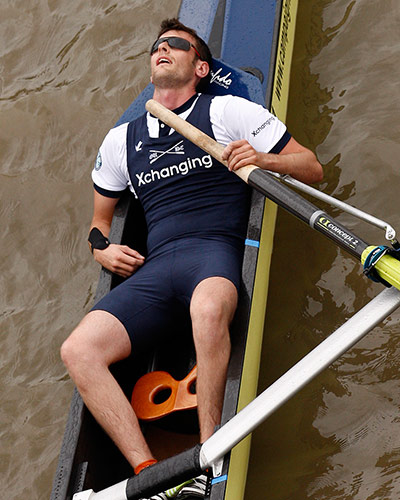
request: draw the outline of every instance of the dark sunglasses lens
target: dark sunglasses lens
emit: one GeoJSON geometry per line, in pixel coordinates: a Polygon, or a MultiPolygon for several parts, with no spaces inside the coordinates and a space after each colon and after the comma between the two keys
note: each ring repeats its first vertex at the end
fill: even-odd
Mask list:
{"type": "Polygon", "coordinates": [[[191,47],[191,46],[190,42],[185,39],[177,37],[173,37],[168,40],[169,46],[175,48],[180,49],[185,51],[189,51],[191,47]]]}
{"type": "Polygon", "coordinates": [[[179,49],[187,51],[189,51],[191,46],[190,42],[182,38],[176,37],[167,37],[165,38],[161,38],[156,41],[153,45],[151,50],[151,54],[153,54],[158,48],[161,43],[166,42],[167,42],[170,47],[179,49]]]}

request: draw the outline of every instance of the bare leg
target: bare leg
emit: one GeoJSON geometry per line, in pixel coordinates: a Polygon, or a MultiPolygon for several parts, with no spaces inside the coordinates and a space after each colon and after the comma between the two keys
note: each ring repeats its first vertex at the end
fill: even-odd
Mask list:
{"type": "Polygon", "coordinates": [[[229,325],[233,318],[237,303],[237,292],[233,283],[223,277],[213,277],[200,282],[193,294],[190,307],[197,361],[197,381],[196,386],[200,427],[200,438],[203,443],[214,431],[215,426],[220,423],[223,399],[226,380],[226,375],[230,354],[230,345],[229,325]]]}
{"type": "Polygon", "coordinates": [[[113,440],[133,468],[147,460],[153,458],[143,436],[136,416],[129,402],[109,369],[110,365],[129,356],[131,351],[131,344],[124,326],[112,315],[104,311],[92,311],[87,315],[64,343],[61,350],[61,356],[86,405],[94,417],[113,440]]]}

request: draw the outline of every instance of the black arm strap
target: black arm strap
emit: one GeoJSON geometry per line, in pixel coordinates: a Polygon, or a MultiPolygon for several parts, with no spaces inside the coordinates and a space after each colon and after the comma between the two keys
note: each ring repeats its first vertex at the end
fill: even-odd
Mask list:
{"type": "Polygon", "coordinates": [[[105,249],[110,245],[109,239],[105,237],[98,228],[95,227],[94,226],[90,232],[88,239],[92,254],[94,249],[104,250],[105,249]]]}

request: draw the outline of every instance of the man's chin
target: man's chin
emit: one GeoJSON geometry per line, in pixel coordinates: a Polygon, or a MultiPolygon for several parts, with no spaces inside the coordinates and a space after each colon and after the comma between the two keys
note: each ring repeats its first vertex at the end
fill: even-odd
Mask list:
{"type": "Polygon", "coordinates": [[[189,83],[188,81],[178,77],[175,72],[164,72],[160,74],[162,72],[152,76],[152,83],[160,89],[178,89],[183,87],[189,83]]]}

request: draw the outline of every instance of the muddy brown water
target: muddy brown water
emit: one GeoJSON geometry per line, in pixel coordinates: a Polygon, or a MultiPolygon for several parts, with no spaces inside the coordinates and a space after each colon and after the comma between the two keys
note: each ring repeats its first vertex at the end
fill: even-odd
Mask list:
{"type": "MultiPolygon", "coordinates": [[[[148,50],[161,19],[178,12],[179,1],[95,1],[39,0],[35,3],[5,0],[0,7],[0,194],[1,236],[0,435],[0,483],[5,499],[43,499],[49,496],[73,386],[58,356],[61,343],[92,304],[99,272],[87,249],[86,236],[92,208],[91,168],[99,145],[108,130],[149,80],[148,50]]],[[[399,196],[400,120],[398,90],[400,78],[400,3],[396,0],[311,0],[300,3],[288,121],[289,129],[299,141],[315,150],[326,171],[320,189],[400,227],[399,196]]],[[[265,422],[254,434],[246,496],[278,500],[321,499],[396,499],[400,497],[400,443],[399,312],[395,313],[265,422]]],[[[359,263],[288,215],[279,211],[259,390],[263,389],[371,299],[382,289],[362,277],[359,263]]],[[[382,232],[333,209],[329,212],[372,243],[384,243],[382,232]]]]}

